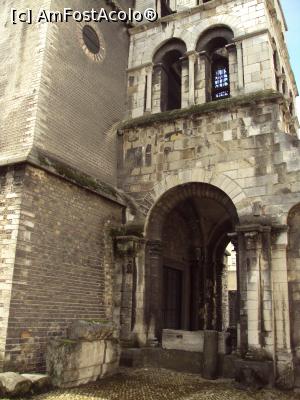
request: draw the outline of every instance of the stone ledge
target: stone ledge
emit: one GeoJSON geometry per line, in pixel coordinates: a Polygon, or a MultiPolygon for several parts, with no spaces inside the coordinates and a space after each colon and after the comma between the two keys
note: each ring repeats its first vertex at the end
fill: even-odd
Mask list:
{"type": "Polygon", "coordinates": [[[35,148],[29,155],[26,161],[34,167],[38,167],[77,185],[123,206],[127,205],[126,204],[118,190],[113,186],[110,185],[76,169],[57,159],[51,155],[39,149],[35,148]]]}
{"type": "Polygon", "coordinates": [[[178,118],[184,118],[218,111],[227,110],[233,107],[242,106],[259,102],[260,101],[274,101],[279,99],[283,99],[283,95],[277,91],[269,90],[262,91],[221,100],[208,102],[203,104],[195,105],[189,108],[179,109],[144,116],[124,121],[119,127],[119,131],[130,129],[132,129],[157,123],[168,122],[178,118]]]}

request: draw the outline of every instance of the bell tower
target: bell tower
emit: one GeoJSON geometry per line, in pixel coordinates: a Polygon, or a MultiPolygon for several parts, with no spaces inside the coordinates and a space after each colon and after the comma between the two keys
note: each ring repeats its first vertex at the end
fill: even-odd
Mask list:
{"type": "Polygon", "coordinates": [[[265,362],[278,384],[292,386],[299,369],[299,360],[293,356],[299,352],[297,307],[298,301],[295,293],[300,277],[297,271],[299,260],[294,251],[296,237],[295,229],[300,201],[298,120],[295,110],[295,99],[298,93],[285,42],[286,22],[279,0],[209,0],[179,1],[155,2],[160,17],[156,22],[136,25],[130,31],[130,50],[128,70],[128,91],[129,117],[119,130],[120,152],[119,184],[128,195],[134,198],[144,216],[144,234],[146,239],[145,262],[138,267],[145,272],[136,289],[140,300],[132,311],[136,323],[126,337],[143,344],[164,346],[165,327],[175,326],[187,329],[214,329],[221,335],[224,324],[222,320],[222,304],[223,260],[226,246],[231,240],[237,252],[237,351],[243,360],[265,362]],[[173,276],[183,302],[174,305],[164,291],[171,286],[169,276],[173,276]],[[193,277],[193,286],[185,286],[186,297],[180,290],[180,276],[193,277]],[[185,310],[192,306],[192,316],[185,310]],[[288,236],[290,224],[294,228],[288,236]]]}

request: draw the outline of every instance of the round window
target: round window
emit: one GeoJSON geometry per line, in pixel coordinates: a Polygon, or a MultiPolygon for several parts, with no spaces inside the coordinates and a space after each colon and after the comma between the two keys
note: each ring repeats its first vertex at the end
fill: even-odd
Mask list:
{"type": "Polygon", "coordinates": [[[91,26],[87,25],[85,25],[82,30],[83,38],[84,43],[89,51],[94,54],[98,54],[100,52],[101,46],[99,37],[97,33],[91,26]]]}

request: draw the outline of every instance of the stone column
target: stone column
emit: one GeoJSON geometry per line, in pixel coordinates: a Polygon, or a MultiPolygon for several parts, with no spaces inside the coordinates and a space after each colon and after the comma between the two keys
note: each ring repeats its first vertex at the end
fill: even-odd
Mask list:
{"type": "Polygon", "coordinates": [[[200,297],[200,271],[201,253],[201,249],[197,247],[194,251],[194,259],[191,264],[191,317],[190,324],[192,330],[199,330],[199,313],[201,304],[200,297]]]}
{"type": "MultiPolygon", "coordinates": [[[[223,275],[225,267],[223,263],[223,262],[220,261],[216,263],[216,265],[215,284],[215,323],[214,328],[218,331],[222,331],[223,319],[223,289],[222,291],[223,285],[223,275]]],[[[228,297],[227,299],[227,305],[228,303],[228,297]]]]}
{"type": "Polygon", "coordinates": [[[266,246],[266,238],[270,234],[271,228],[267,226],[255,225],[238,226],[237,229],[239,235],[240,277],[239,275],[240,284],[240,297],[241,341],[240,345],[242,353],[253,359],[260,357],[271,356],[269,349],[265,342],[264,311],[264,282],[268,280],[265,274],[265,269],[270,267],[268,257],[265,256],[263,246],[266,246]]]}
{"type": "Polygon", "coordinates": [[[133,314],[133,275],[135,266],[133,260],[127,257],[124,257],[124,260],[122,272],[122,278],[121,299],[120,322],[120,337],[123,345],[130,347],[133,345],[131,331],[132,333],[134,315],[133,314]]]}
{"type": "Polygon", "coordinates": [[[152,112],[154,113],[158,113],[162,111],[163,111],[161,107],[162,99],[162,82],[163,66],[160,62],[159,64],[155,64],[153,67],[152,84],[152,90],[151,94],[152,100],[152,112]]]}
{"type": "MultiPolygon", "coordinates": [[[[237,233],[232,233],[234,234],[228,234],[231,239],[231,243],[233,244],[236,255],[236,270],[237,288],[237,292],[235,308],[236,312],[235,316],[236,322],[237,336],[236,349],[237,353],[241,353],[241,270],[240,272],[241,264],[240,262],[241,258],[239,252],[239,239],[237,233]]],[[[247,326],[246,322],[243,326],[247,326]]]]}
{"type": "Polygon", "coordinates": [[[211,80],[210,65],[210,61],[208,55],[206,51],[202,51],[199,53],[200,61],[200,76],[199,81],[198,100],[199,104],[204,103],[211,100],[211,80]]]}
{"type": "Polygon", "coordinates": [[[153,67],[152,65],[146,68],[147,85],[146,90],[146,105],[145,112],[150,113],[152,112],[152,81],[153,67]]]}
{"type": "Polygon", "coordinates": [[[189,92],[188,99],[188,105],[191,106],[195,104],[195,63],[198,56],[198,54],[196,51],[192,51],[185,54],[188,58],[188,62],[189,76],[188,74],[189,80],[188,78],[189,83],[189,87],[188,94],[189,92]]]}
{"type": "Polygon", "coordinates": [[[288,240],[287,226],[282,226],[280,227],[274,227],[272,231],[272,272],[271,272],[273,299],[273,306],[274,340],[275,344],[274,346],[276,365],[276,380],[278,385],[285,388],[293,387],[294,381],[293,358],[291,350],[290,321],[289,299],[288,284],[287,261],[287,254],[286,256],[288,240]]]}
{"type": "Polygon", "coordinates": [[[232,43],[225,46],[227,50],[228,54],[229,73],[230,91],[230,95],[233,96],[237,95],[238,89],[237,91],[238,85],[238,74],[237,69],[238,71],[237,60],[237,53],[236,44],[232,43]]]}
{"type": "Polygon", "coordinates": [[[156,9],[156,13],[157,11],[158,18],[161,18],[161,0],[157,0],[159,1],[156,1],[156,6],[157,4],[156,9]]]}
{"type": "Polygon", "coordinates": [[[206,250],[203,272],[203,283],[204,289],[203,287],[204,297],[204,329],[209,330],[214,329],[214,324],[215,320],[214,315],[214,309],[215,311],[214,305],[215,301],[214,296],[214,275],[215,277],[214,270],[215,266],[212,258],[208,257],[209,252],[207,248],[206,250]]]}
{"type": "Polygon", "coordinates": [[[135,300],[136,298],[135,307],[135,319],[133,329],[133,333],[134,342],[140,347],[145,346],[147,341],[145,318],[146,301],[145,300],[146,290],[145,286],[146,286],[145,256],[145,241],[140,238],[137,253],[135,257],[136,273],[136,281],[135,300]]]}
{"type": "MultiPolygon", "coordinates": [[[[136,257],[139,247],[140,238],[133,236],[118,236],[115,238],[116,254],[120,260],[121,270],[119,271],[121,275],[120,277],[115,277],[116,281],[120,281],[120,287],[121,291],[120,296],[120,339],[123,345],[130,347],[135,344],[134,337],[132,333],[136,323],[136,299],[137,280],[136,257]]],[[[118,293],[115,293],[115,297],[119,297],[118,293]]]]}
{"type": "Polygon", "coordinates": [[[248,339],[247,330],[248,324],[247,301],[247,273],[246,254],[245,243],[243,233],[239,232],[237,236],[236,242],[238,243],[239,255],[239,260],[238,267],[239,271],[238,276],[238,281],[239,293],[238,297],[239,309],[239,328],[237,342],[237,351],[242,355],[246,355],[248,348],[248,339]]]}
{"type": "Polygon", "coordinates": [[[189,65],[188,60],[186,56],[180,58],[181,64],[181,108],[187,108],[189,104],[189,65]]]}
{"type": "Polygon", "coordinates": [[[261,350],[261,321],[262,317],[261,312],[261,289],[260,285],[261,277],[261,267],[260,263],[261,251],[261,235],[256,231],[244,232],[247,256],[246,260],[247,272],[247,298],[248,320],[247,318],[248,326],[248,354],[255,353],[261,350]]]}
{"type": "Polygon", "coordinates": [[[241,91],[244,89],[244,68],[243,55],[242,42],[236,42],[237,58],[237,64],[238,82],[238,90],[241,91]]]}
{"type": "Polygon", "coordinates": [[[162,244],[160,240],[148,241],[149,251],[149,274],[148,278],[150,282],[149,283],[148,291],[147,295],[149,304],[148,311],[149,315],[148,316],[149,325],[148,330],[148,344],[153,347],[157,346],[161,340],[162,330],[162,295],[163,287],[162,289],[163,276],[162,253],[162,244]]]}

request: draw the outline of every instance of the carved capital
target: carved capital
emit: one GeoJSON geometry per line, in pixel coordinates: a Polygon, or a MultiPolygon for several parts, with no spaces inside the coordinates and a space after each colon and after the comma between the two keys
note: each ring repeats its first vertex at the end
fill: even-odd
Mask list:
{"type": "Polygon", "coordinates": [[[227,235],[230,239],[230,240],[234,247],[235,252],[238,252],[238,236],[236,232],[232,232],[234,233],[228,233],[227,235]]]}
{"type": "Polygon", "coordinates": [[[163,63],[157,63],[153,65],[153,71],[154,73],[158,71],[163,71],[167,73],[167,72],[163,63]]]}
{"type": "Polygon", "coordinates": [[[228,43],[230,44],[225,45],[225,47],[228,53],[235,52],[236,52],[236,43],[228,43]]]}
{"type": "Polygon", "coordinates": [[[187,58],[193,61],[197,61],[195,60],[199,57],[199,53],[197,51],[191,50],[193,51],[189,51],[185,54],[185,58],[187,58]]]}
{"type": "Polygon", "coordinates": [[[289,226],[287,225],[277,225],[279,226],[274,226],[272,227],[271,236],[271,243],[272,245],[287,246],[287,240],[288,242],[287,236],[288,238],[287,232],[288,234],[289,226]]]}
{"type": "Polygon", "coordinates": [[[208,52],[204,51],[200,51],[202,52],[199,52],[199,56],[201,60],[209,60],[209,56],[208,52]]]}
{"type": "Polygon", "coordinates": [[[116,251],[119,256],[127,256],[132,257],[136,256],[137,252],[138,252],[143,241],[144,240],[140,238],[135,236],[119,236],[115,237],[115,247],[116,251]]]}
{"type": "Polygon", "coordinates": [[[266,234],[270,234],[271,230],[271,226],[258,225],[254,224],[252,225],[241,225],[236,227],[237,232],[241,235],[243,236],[245,243],[246,249],[249,249],[248,250],[257,248],[257,246],[263,234],[268,233],[266,234]]]}

